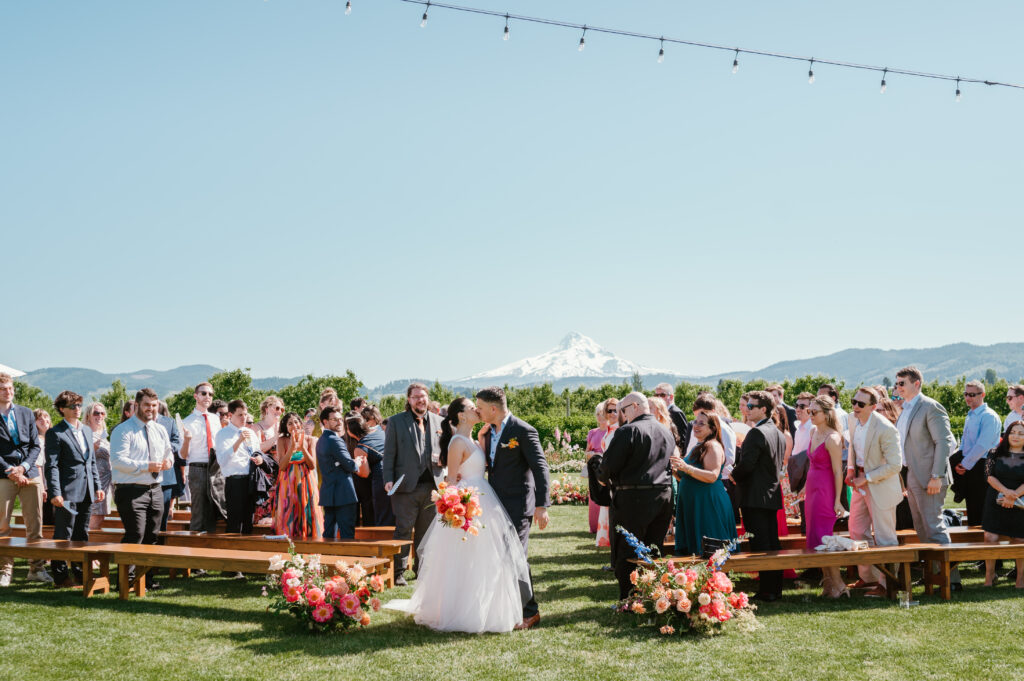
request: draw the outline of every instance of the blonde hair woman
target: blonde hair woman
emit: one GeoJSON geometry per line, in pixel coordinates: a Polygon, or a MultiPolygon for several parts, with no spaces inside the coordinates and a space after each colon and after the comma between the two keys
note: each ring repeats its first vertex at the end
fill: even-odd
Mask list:
{"type": "MultiPolygon", "coordinates": [[[[842,455],[843,439],[836,415],[834,401],[826,394],[814,398],[807,410],[813,427],[808,453],[809,467],[807,475],[805,503],[807,548],[812,551],[820,544],[823,536],[833,534],[835,521],[845,513],[840,498],[842,491],[843,469],[842,455]]],[[[823,596],[837,598],[843,595],[849,596],[849,590],[841,578],[838,567],[823,568],[823,596]]]]}
{"type": "MultiPolygon", "coordinates": [[[[613,397],[603,401],[595,407],[595,416],[598,426],[588,432],[585,457],[587,461],[596,454],[602,454],[607,447],[615,430],[618,426],[618,400],[613,397]]],[[[595,542],[597,546],[610,546],[610,535],[608,507],[599,505],[590,497],[589,504],[589,519],[590,531],[596,535],[595,542]]]]}

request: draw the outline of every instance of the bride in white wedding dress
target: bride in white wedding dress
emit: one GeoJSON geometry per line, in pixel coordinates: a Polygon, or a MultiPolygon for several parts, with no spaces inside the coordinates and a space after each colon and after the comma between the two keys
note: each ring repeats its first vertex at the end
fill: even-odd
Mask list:
{"type": "Polygon", "coordinates": [[[420,544],[416,587],[411,599],[390,601],[385,607],[411,613],[417,623],[437,630],[476,633],[510,631],[522,621],[523,604],[532,596],[526,557],[521,543],[506,512],[485,477],[486,463],[484,453],[472,438],[473,427],[482,419],[472,401],[466,398],[458,398],[448,407],[448,415],[442,425],[440,462],[448,467],[448,484],[476,488],[483,513],[480,519],[482,527],[476,537],[438,522],[432,523],[420,544]]]}

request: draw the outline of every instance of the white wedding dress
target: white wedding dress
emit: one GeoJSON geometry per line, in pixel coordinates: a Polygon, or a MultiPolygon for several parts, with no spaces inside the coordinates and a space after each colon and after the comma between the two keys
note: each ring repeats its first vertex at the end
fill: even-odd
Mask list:
{"type": "Polygon", "coordinates": [[[482,526],[477,536],[470,536],[462,530],[434,522],[425,534],[419,548],[422,568],[417,575],[416,586],[411,599],[393,600],[384,607],[411,613],[417,623],[437,630],[476,633],[509,631],[522,621],[523,604],[531,595],[530,579],[524,550],[506,512],[486,479],[484,454],[474,441],[456,434],[468,444],[472,453],[461,466],[459,487],[476,487],[483,513],[479,518],[482,526]]]}

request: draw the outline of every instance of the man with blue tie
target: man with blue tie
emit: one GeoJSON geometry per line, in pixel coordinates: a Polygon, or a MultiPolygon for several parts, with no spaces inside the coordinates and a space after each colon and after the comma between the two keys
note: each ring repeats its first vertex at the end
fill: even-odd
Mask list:
{"type": "MultiPolygon", "coordinates": [[[[0,479],[0,536],[8,536],[10,532],[10,523],[16,497],[20,502],[26,526],[26,539],[42,539],[42,521],[43,489],[36,464],[40,450],[37,428],[32,410],[13,403],[15,393],[13,377],[6,373],[0,373],[0,479]]],[[[50,578],[45,569],[45,561],[31,561],[28,581],[50,582],[50,578]]],[[[10,586],[14,561],[9,557],[0,557],[0,587],[10,586]]]]}
{"type": "MultiPolygon", "coordinates": [[[[45,473],[47,493],[51,504],[55,507],[53,539],[88,541],[90,506],[95,502],[103,501],[105,493],[100,486],[93,445],[93,432],[80,421],[83,397],[66,389],[57,396],[53,406],[64,416],[61,422],[47,430],[45,438],[45,473]]],[[[67,562],[53,561],[51,565],[56,586],[71,586],[75,583],[81,583],[81,567],[78,563],[73,566],[74,582],[69,574],[67,562]]]]}

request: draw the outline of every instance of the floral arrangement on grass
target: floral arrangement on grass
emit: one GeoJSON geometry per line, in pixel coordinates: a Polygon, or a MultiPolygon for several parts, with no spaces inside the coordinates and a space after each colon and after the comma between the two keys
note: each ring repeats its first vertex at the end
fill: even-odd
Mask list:
{"type": "Polygon", "coordinates": [[[552,481],[550,485],[550,497],[553,504],[560,505],[584,505],[588,503],[588,492],[586,486],[577,479],[577,481],[563,474],[559,479],[552,481]]]}
{"type": "Polygon", "coordinates": [[[747,534],[720,549],[707,561],[685,565],[670,561],[652,560],[652,554],[657,554],[657,547],[645,547],[636,537],[620,526],[615,529],[621,533],[642,563],[629,575],[634,588],[630,595],[617,606],[620,612],[634,614],[638,626],[653,625],[664,635],[692,631],[705,634],[721,634],[724,623],[731,621],[753,621],[755,606],[750,602],[747,593],[735,591],[733,582],[720,568],[747,534]]]}
{"type": "MultiPolygon", "coordinates": [[[[473,519],[482,515],[478,494],[476,488],[451,486],[443,481],[432,494],[431,498],[435,505],[438,515],[438,521],[442,524],[452,528],[461,529],[468,535],[477,536],[482,525],[473,519]]],[[[466,536],[462,536],[462,540],[466,541],[466,536]]]]}
{"type": "Polygon", "coordinates": [[[301,623],[306,623],[308,630],[319,632],[368,626],[371,620],[370,612],[380,610],[381,603],[377,595],[387,587],[384,577],[378,574],[369,575],[360,563],[350,565],[340,560],[334,565],[333,575],[327,576],[332,571],[321,564],[319,555],[304,557],[290,545],[288,558],[277,555],[271,557],[267,586],[263,587],[262,594],[272,600],[267,609],[279,612],[288,612],[301,623]]]}
{"type": "Polygon", "coordinates": [[[562,431],[556,427],[554,431],[554,440],[547,443],[544,453],[550,467],[573,461],[583,461],[585,457],[585,451],[577,444],[572,444],[571,434],[567,431],[562,431]]]}

